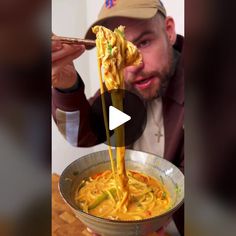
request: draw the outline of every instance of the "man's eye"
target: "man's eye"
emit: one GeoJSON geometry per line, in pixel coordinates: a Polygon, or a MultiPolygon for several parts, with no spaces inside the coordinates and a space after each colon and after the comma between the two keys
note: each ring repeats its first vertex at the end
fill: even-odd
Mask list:
{"type": "Polygon", "coordinates": [[[150,45],[150,40],[144,40],[139,43],[138,42],[138,46],[137,44],[138,48],[144,48],[150,45]]]}

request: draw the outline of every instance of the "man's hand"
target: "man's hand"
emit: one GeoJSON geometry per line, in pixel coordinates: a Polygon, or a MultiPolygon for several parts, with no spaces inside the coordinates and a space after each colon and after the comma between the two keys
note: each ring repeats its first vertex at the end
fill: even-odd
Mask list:
{"type": "Polygon", "coordinates": [[[85,50],[85,46],[83,45],[74,45],[62,44],[61,42],[57,41],[52,41],[52,85],[54,88],[63,89],[67,89],[72,87],[76,83],[77,77],[75,68],[73,64],[73,60],[79,57],[85,50]]]}
{"type": "MultiPolygon", "coordinates": [[[[158,230],[159,231],[146,235],[149,236],[165,236],[165,232],[163,226],[162,228],[158,230]]],[[[101,236],[98,234],[94,233],[91,229],[87,228],[87,231],[91,233],[92,235],[93,236],[101,236]]]]}

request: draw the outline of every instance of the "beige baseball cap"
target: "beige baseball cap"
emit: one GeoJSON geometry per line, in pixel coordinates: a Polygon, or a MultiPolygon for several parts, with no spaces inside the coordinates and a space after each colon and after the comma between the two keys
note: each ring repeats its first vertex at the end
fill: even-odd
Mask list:
{"type": "MultiPolygon", "coordinates": [[[[148,19],[154,17],[158,10],[159,11],[165,16],[166,16],[166,11],[161,1],[159,0],[115,0],[113,6],[109,7],[106,6],[106,3],[104,3],[99,13],[97,20],[90,27],[87,32],[85,36],[86,39],[95,39],[96,37],[94,33],[92,31],[92,27],[96,25],[103,25],[104,21],[110,18],[117,17],[123,17],[137,19],[148,19]]],[[[94,47],[91,47],[87,49],[90,49],[94,47]]],[[[105,0],[103,1],[106,2],[105,0]]]]}

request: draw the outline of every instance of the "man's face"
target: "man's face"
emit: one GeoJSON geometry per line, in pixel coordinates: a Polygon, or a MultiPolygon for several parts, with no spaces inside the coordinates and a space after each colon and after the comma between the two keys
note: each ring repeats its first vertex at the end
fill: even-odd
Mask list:
{"type": "Polygon", "coordinates": [[[171,44],[167,36],[165,28],[165,20],[157,17],[152,18],[154,19],[146,20],[136,20],[124,18],[118,18],[114,19],[109,22],[109,28],[114,29],[112,28],[117,27],[120,25],[125,25],[125,33],[126,39],[134,43],[140,51],[142,55],[142,63],[138,66],[130,66],[125,68],[125,81],[126,89],[134,92],[139,94],[142,98],[146,100],[150,100],[157,97],[165,82],[170,75],[172,67],[173,59],[173,49],[171,44]]]}

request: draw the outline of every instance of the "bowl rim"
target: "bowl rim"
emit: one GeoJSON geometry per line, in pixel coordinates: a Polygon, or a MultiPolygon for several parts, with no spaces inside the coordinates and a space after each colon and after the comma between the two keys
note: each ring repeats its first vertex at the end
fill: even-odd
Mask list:
{"type": "MultiPolygon", "coordinates": [[[[95,220],[99,220],[106,221],[103,223],[109,223],[107,222],[116,224],[118,223],[122,224],[139,223],[144,223],[148,221],[157,219],[158,218],[163,217],[170,214],[172,212],[174,212],[181,207],[184,202],[184,195],[183,193],[183,197],[179,203],[174,207],[170,209],[159,215],[148,218],[143,219],[139,220],[114,220],[97,216],[87,213],[83,211],[78,207],[79,208],[74,208],[66,199],[64,196],[62,190],[61,192],[61,187],[63,175],[66,171],[68,169],[75,163],[79,160],[81,160],[86,159],[89,155],[94,154],[108,152],[108,150],[106,149],[90,153],[80,157],[75,160],[66,167],[61,174],[59,178],[58,186],[59,192],[64,201],[68,204],[73,211],[78,211],[82,214],[83,214],[87,217],[91,217],[97,219],[95,220]]],[[[160,158],[165,161],[176,167],[180,172],[182,175],[184,180],[184,175],[182,171],[179,168],[169,161],[159,156],[152,153],[134,150],[132,149],[128,149],[128,148],[125,150],[143,153],[156,157],[160,158]]]]}

